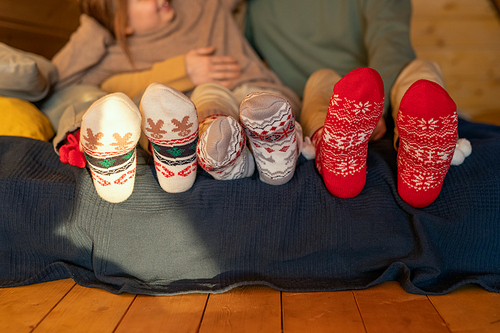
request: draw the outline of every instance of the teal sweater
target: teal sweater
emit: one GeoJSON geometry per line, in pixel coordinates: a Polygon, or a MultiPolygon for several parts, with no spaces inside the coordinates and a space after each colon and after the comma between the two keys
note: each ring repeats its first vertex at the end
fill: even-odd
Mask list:
{"type": "Polygon", "coordinates": [[[301,96],[307,79],[315,71],[322,68],[330,68],[343,76],[353,69],[361,67],[370,67],[376,69],[383,78],[386,97],[386,111],[389,104],[389,96],[390,90],[400,72],[415,56],[410,40],[411,0],[406,0],[248,0],[246,35],[252,45],[267,62],[284,83],[301,96]]]}

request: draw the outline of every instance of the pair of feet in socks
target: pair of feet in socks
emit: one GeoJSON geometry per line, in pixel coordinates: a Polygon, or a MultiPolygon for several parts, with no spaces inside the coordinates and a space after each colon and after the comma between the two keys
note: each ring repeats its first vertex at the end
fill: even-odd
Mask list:
{"type": "Polygon", "coordinates": [[[104,200],[114,203],[122,202],[130,196],[134,188],[136,168],[136,147],[142,131],[149,141],[159,184],[165,192],[176,193],[183,192],[191,188],[195,180],[199,154],[204,168],[218,179],[234,179],[249,176],[254,172],[253,159],[246,146],[246,137],[244,131],[248,134],[261,179],[271,184],[279,184],[288,181],[293,175],[301,141],[296,137],[295,124],[290,106],[287,101],[277,95],[265,93],[250,94],[241,104],[241,115],[245,130],[230,116],[210,117],[210,122],[198,145],[198,121],[196,108],[191,100],[179,91],[161,84],[153,83],[146,90],[141,100],[139,108],[125,95],[121,93],[109,94],[92,104],[83,117],[80,132],[80,147],[84,154],[97,192],[104,200]]]}
{"type": "Polygon", "coordinates": [[[198,121],[196,111],[193,104],[184,94],[160,84],[151,84],[145,92],[138,108],[124,93],[115,93],[107,95],[93,103],[83,116],[80,131],[80,146],[85,156],[97,193],[106,201],[116,203],[126,200],[133,193],[136,171],[136,146],[143,132],[149,141],[153,156],[159,184],[167,192],[182,192],[190,188],[194,182],[197,168],[196,147],[198,136],[198,121]]]}
{"type": "Polygon", "coordinates": [[[282,96],[271,93],[264,92],[249,94],[241,103],[239,113],[241,124],[231,116],[219,115],[214,115],[203,120],[201,127],[206,128],[200,137],[200,142],[197,149],[198,161],[201,167],[216,179],[221,180],[229,180],[252,176],[256,165],[259,173],[260,180],[271,185],[281,185],[287,182],[293,177],[302,142],[302,130],[299,124],[295,122],[291,106],[282,96]],[[246,143],[248,138],[250,148],[246,143]]]}
{"type": "MultiPolygon", "coordinates": [[[[457,122],[456,105],[445,90],[436,83],[426,80],[419,80],[409,87],[402,100],[397,116],[396,124],[399,136],[399,143],[397,159],[398,172],[397,179],[398,192],[402,199],[413,207],[422,208],[432,203],[440,193],[444,179],[453,157],[457,141],[457,122]]],[[[366,165],[368,142],[371,134],[382,115],[384,100],[384,89],[381,77],[375,70],[368,68],[360,68],[349,73],[335,85],[324,126],[314,134],[312,140],[316,148],[316,165],[329,191],[336,196],[343,198],[352,198],[360,193],[366,182],[366,165]]]]}

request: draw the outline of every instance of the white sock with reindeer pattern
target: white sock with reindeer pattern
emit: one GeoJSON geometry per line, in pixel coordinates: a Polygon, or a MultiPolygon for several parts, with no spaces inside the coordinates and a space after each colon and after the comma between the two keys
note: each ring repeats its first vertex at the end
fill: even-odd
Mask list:
{"type": "Polygon", "coordinates": [[[242,102],[240,108],[240,118],[248,136],[261,181],[273,185],[279,185],[284,184],[292,178],[295,170],[297,160],[300,154],[302,139],[302,130],[299,124],[295,122],[291,107],[287,100],[281,96],[273,93],[261,92],[263,93],[253,93],[247,96],[242,102]]]}
{"type": "Polygon", "coordinates": [[[114,203],[125,201],[133,192],[136,168],[136,146],[140,136],[141,115],[136,105],[124,93],[115,93],[104,96],[92,104],[82,118],[81,135],[80,145],[87,161],[97,193],[106,201],[114,203]]]}
{"type": "Polygon", "coordinates": [[[152,83],[146,90],[141,100],[140,109],[142,116],[142,128],[143,132],[151,143],[155,166],[159,183],[163,190],[170,193],[177,193],[186,191],[191,188],[196,178],[197,161],[196,148],[198,137],[198,120],[195,106],[189,98],[175,89],[158,83],[152,83]]]}

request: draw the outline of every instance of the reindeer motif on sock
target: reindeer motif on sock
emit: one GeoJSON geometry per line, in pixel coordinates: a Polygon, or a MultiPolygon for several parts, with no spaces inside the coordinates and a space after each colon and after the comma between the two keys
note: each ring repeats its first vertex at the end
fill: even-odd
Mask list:
{"type": "Polygon", "coordinates": [[[188,135],[191,133],[191,129],[190,129],[193,125],[193,123],[188,123],[189,119],[189,116],[185,116],[182,120],[183,121],[180,121],[176,119],[172,119],[172,123],[177,127],[172,130],[174,132],[178,132],[178,135],[183,137],[188,135]]]}
{"type": "Polygon", "coordinates": [[[166,135],[168,131],[163,130],[162,128],[164,124],[164,121],[160,119],[156,123],[150,118],[148,118],[147,121],[150,127],[149,128],[145,127],[145,131],[149,132],[153,138],[157,139],[161,139],[165,133],[166,135]]]}
{"type": "Polygon", "coordinates": [[[198,138],[198,127],[196,109],[190,99],[180,92],[170,87],[157,83],[152,83],[146,90],[141,100],[140,109],[143,118],[142,127],[144,133],[153,147],[152,151],[159,184],[167,192],[174,193],[186,191],[191,187],[195,180],[197,163],[196,150],[196,145],[198,138]],[[177,120],[180,114],[182,116],[181,120],[177,120]]]}
{"type": "Polygon", "coordinates": [[[91,128],[87,128],[87,136],[83,136],[83,137],[86,142],[85,146],[89,149],[92,150],[96,150],[98,146],[103,146],[103,144],[99,141],[103,138],[104,134],[102,132],[98,132],[95,136],[91,128]]]}
{"type": "Polygon", "coordinates": [[[83,150],[97,192],[104,200],[114,203],[122,202],[130,196],[134,187],[136,164],[136,147],[141,131],[141,117],[137,106],[124,93],[114,93],[103,97],[92,104],[82,118],[81,132],[88,134],[83,136],[83,150]]]}

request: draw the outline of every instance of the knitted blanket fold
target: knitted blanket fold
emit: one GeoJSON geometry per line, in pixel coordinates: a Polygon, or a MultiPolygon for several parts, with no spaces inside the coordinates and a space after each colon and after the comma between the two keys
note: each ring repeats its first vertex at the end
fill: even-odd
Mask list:
{"type": "Polygon", "coordinates": [[[128,200],[119,204],[106,203],[96,194],[88,171],[60,163],[49,143],[24,138],[0,137],[0,287],[18,286],[71,277],[80,285],[105,289],[113,293],[172,294],[191,292],[221,292],[244,284],[263,284],[285,291],[327,291],[365,288],[390,280],[397,280],[407,292],[422,294],[444,294],[464,284],[476,283],[491,291],[500,291],[500,127],[460,120],[458,134],[471,142],[474,150],[461,166],[452,166],[445,179],[442,191],[434,203],[423,209],[412,208],[398,196],[396,188],[396,154],[390,140],[382,140],[369,145],[366,186],[356,198],[339,200],[328,192],[312,161],[300,158],[293,179],[285,185],[273,186],[260,182],[257,172],[250,178],[231,181],[217,181],[200,169],[194,186],[187,192],[175,194],[165,193],[158,184],[150,157],[144,153],[139,158],[134,192],[128,200]]]}

